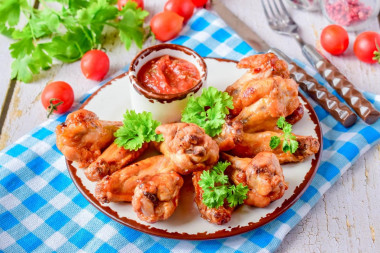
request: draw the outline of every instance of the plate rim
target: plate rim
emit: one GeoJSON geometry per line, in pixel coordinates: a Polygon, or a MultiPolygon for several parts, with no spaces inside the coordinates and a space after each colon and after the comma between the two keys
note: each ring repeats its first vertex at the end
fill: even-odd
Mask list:
{"type": "MultiPolygon", "coordinates": [[[[65,159],[69,174],[76,187],[79,191],[94,207],[107,216],[123,225],[147,234],[171,239],[192,240],[209,240],[226,238],[248,232],[263,226],[277,218],[297,202],[311,183],[318,169],[320,163],[323,147],[322,129],[316,113],[310,103],[304,95],[299,92],[299,96],[305,101],[305,105],[309,111],[311,120],[316,124],[315,130],[320,143],[320,148],[312,161],[311,167],[301,184],[296,187],[292,195],[283,202],[281,206],[277,207],[274,211],[261,218],[258,222],[251,222],[246,226],[239,226],[232,228],[229,230],[222,229],[211,233],[203,232],[204,233],[191,234],[175,232],[171,232],[139,223],[137,221],[123,217],[119,217],[117,213],[108,206],[102,206],[92,193],[84,186],[81,180],[76,174],[76,169],[72,164],[72,162],[65,159]]],[[[89,97],[84,102],[79,109],[83,108],[105,87],[112,84],[113,81],[128,75],[128,70],[108,81],[98,89],[89,97]]],[[[211,59],[223,62],[229,62],[238,63],[238,61],[228,59],[209,57],[204,57],[204,59],[211,59]]]]}

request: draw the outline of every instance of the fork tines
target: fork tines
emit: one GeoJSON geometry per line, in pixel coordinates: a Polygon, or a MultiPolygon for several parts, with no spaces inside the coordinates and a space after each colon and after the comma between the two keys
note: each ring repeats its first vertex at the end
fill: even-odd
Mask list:
{"type": "Polygon", "coordinates": [[[292,19],[285,6],[284,5],[282,0],[261,0],[265,15],[268,20],[269,21],[279,23],[283,22],[286,23],[294,23],[292,19]]]}

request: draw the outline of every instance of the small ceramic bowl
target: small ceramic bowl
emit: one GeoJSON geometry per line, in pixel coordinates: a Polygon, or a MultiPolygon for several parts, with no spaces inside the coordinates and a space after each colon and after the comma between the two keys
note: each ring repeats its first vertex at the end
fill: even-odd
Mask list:
{"type": "Polygon", "coordinates": [[[181,112],[185,107],[190,95],[202,92],[201,91],[201,87],[206,85],[207,73],[207,67],[205,61],[196,52],[189,48],[182,46],[171,44],[160,44],[145,49],[136,56],[131,63],[128,75],[133,88],[130,89],[130,97],[132,105],[136,112],[140,112],[145,111],[152,112],[154,119],[164,123],[169,123],[181,120],[181,112]],[[166,55],[185,60],[195,65],[198,70],[200,75],[200,79],[193,88],[183,92],[175,94],[159,94],[147,89],[139,83],[137,76],[141,68],[148,62],[153,59],[160,57],[166,55]]]}

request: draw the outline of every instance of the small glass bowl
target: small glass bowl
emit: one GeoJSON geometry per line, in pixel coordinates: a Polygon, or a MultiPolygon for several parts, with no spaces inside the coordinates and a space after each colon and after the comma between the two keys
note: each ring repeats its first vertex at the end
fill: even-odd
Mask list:
{"type": "Polygon", "coordinates": [[[380,7],[380,0],[321,0],[321,5],[322,11],[324,15],[331,23],[343,26],[347,31],[351,31],[364,30],[367,26],[367,22],[372,19],[377,17],[380,7]]]}
{"type": "Polygon", "coordinates": [[[320,8],[319,0],[286,0],[290,6],[291,6],[298,9],[309,11],[318,11],[320,8]]]}

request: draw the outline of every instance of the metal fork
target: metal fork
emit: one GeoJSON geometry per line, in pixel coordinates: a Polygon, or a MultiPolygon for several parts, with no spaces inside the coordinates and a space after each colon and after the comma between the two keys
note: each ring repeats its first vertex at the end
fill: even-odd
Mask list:
{"type": "Polygon", "coordinates": [[[293,20],[284,5],[282,1],[278,1],[279,3],[278,5],[276,0],[265,0],[267,1],[260,0],[263,7],[266,18],[271,29],[276,31],[281,34],[286,35],[292,36],[294,38],[299,42],[301,46],[305,44],[304,43],[298,32],[298,26],[293,20]],[[267,4],[264,3],[267,2],[267,4]]]}
{"type": "Polygon", "coordinates": [[[298,26],[291,17],[281,0],[261,0],[261,3],[270,28],[281,34],[290,36],[296,39],[302,49],[303,53],[308,60],[328,82],[339,94],[356,112],[366,123],[371,124],[377,121],[380,116],[380,112],[376,110],[370,102],[364,98],[364,97],[344,75],[332,64],[312,46],[304,42],[300,36],[298,26]]]}

